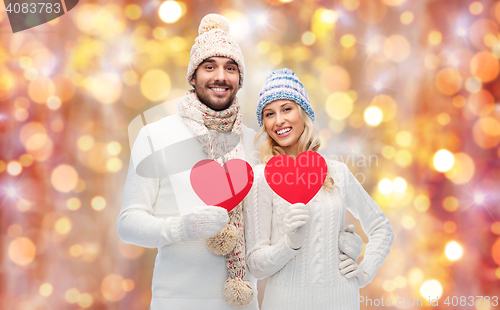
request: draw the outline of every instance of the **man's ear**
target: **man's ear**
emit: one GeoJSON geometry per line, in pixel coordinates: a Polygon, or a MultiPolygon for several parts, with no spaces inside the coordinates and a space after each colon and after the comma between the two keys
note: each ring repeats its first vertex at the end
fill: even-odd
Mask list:
{"type": "Polygon", "coordinates": [[[198,68],[196,68],[192,75],[191,79],[189,81],[190,84],[194,89],[195,85],[196,80],[195,80],[198,68]]]}

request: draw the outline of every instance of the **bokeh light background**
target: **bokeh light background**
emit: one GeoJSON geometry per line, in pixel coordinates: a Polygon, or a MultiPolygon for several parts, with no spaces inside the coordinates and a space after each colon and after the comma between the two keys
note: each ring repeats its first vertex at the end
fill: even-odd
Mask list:
{"type": "MultiPolygon", "coordinates": [[[[440,295],[440,308],[454,307],[443,305],[445,296],[494,296],[500,292],[500,213],[499,209],[500,151],[500,5],[499,1],[438,0],[238,1],[81,1],[75,9],[55,21],[13,35],[4,9],[0,14],[0,217],[1,250],[0,309],[147,309],[151,298],[151,278],[156,251],[125,244],[117,236],[116,225],[130,153],[128,125],[137,116],[163,102],[182,96],[189,87],[185,79],[190,52],[201,18],[208,13],[222,13],[232,22],[232,34],[238,41],[245,58],[247,72],[243,89],[238,93],[244,112],[244,123],[258,130],[254,113],[259,90],[270,71],[287,66],[296,72],[307,88],[317,116],[316,125],[323,141],[322,155],[346,162],[388,216],[396,234],[392,251],[372,283],[360,292],[371,299],[423,299],[426,308],[428,295],[440,295]]],[[[487,310],[495,307],[477,303],[468,309],[487,310]]],[[[175,114],[175,104],[163,112],[175,114]]]]}

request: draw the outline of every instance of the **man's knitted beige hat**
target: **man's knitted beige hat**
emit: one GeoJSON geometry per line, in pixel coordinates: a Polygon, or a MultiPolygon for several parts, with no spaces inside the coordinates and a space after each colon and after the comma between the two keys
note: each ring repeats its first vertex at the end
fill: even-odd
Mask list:
{"type": "Polygon", "coordinates": [[[228,34],[230,30],[230,24],[227,18],[221,15],[215,14],[207,14],[202,20],[198,30],[199,36],[195,39],[195,43],[192,47],[190,55],[190,62],[188,67],[187,78],[189,84],[198,66],[207,58],[216,56],[223,57],[227,57],[232,59],[237,63],[239,70],[240,78],[239,82],[240,88],[242,87],[244,78],[244,58],[238,45],[228,34]]]}

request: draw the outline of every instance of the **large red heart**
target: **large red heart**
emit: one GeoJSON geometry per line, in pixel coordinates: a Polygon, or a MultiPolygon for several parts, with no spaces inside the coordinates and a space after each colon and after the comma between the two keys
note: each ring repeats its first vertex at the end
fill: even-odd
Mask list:
{"type": "Polygon", "coordinates": [[[239,159],[233,159],[228,161],[222,166],[214,160],[207,159],[200,161],[193,166],[190,175],[190,181],[193,189],[203,202],[209,205],[222,207],[230,211],[242,201],[248,193],[253,183],[254,177],[252,168],[246,161],[239,159]]]}
{"type": "Polygon", "coordinates": [[[290,203],[302,203],[307,204],[317,193],[321,188],[326,178],[327,172],[327,165],[325,159],[316,152],[311,151],[307,151],[298,155],[295,160],[287,155],[277,155],[271,158],[266,165],[265,170],[265,177],[268,184],[275,193],[290,203]]]}

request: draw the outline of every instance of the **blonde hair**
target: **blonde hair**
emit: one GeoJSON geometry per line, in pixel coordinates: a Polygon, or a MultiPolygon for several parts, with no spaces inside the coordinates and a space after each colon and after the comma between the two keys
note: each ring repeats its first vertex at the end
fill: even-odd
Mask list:
{"type": "MultiPolygon", "coordinates": [[[[299,111],[300,118],[304,124],[304,130],[297,142],[298,144],[298,152],[299,154],[306,151],[313,151],[317,152],[321,144],[318,135],[313,126],[312,120],[306,113],[301,106],[297,104],[299,111]]],[[[262,162],[267,163],[273,156],[282,154],[286,155],[285,151],[270,137],[265,128],[265,126],[263,126],[256,135],[254,140],[254,144],[257,145],[263,134],[266,133],[266,136],[259,149],[259,157],[262,162]]],[[[323,185],[324,189],[331,190],[334,186],[334,182],[328,171],[327,172],[326,180],[323,185]]]]}

